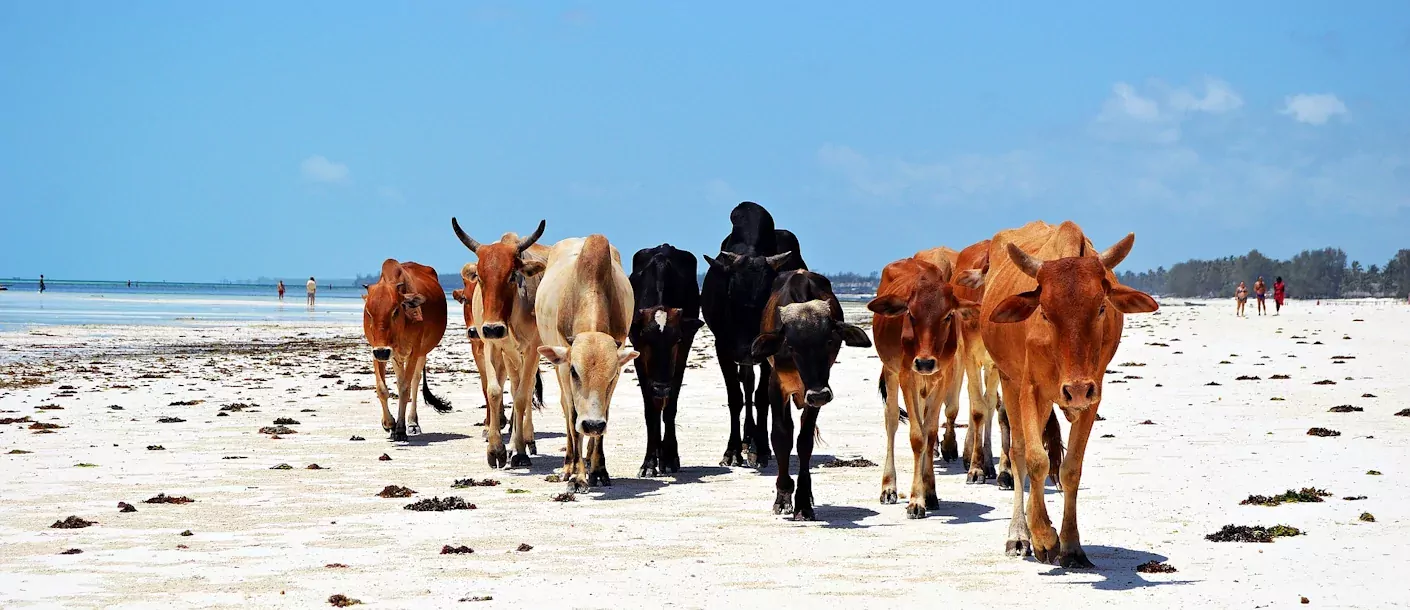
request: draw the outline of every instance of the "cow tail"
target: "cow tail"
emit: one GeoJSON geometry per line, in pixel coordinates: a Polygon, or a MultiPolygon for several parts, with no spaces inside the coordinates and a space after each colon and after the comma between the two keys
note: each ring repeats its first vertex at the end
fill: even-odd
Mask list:
{"type": "Polygon", "coordinates": [[[534,410],[540,411],[544,408],[543,393],[543,385],[541,376],[541,372],[536,370],[535,377],[535,384],[533,396],[531,404],[534,410]]]}
{"type": "Polygon", "coordinates": [[[1049,457],[1049,479],[1056,485],[1060,485],[1059,471],[1064,457],[1064,449],[1056,409],[1051,411],[1043,433],[1043,441],[1049,457]]]}
{"type": "Polygon", "coordinates": [[[422,396],[426,403],[431,406],[439,413],[449,413],[452,409],[450,402],[433,394],[430,389],[427,380],[426,372],[423,366],[422,377],[422,396]]]}
{"type": "MultiPolygon", "coordinates": [[[[885,376],[884,371],[878,382],[878,392],[884,403],[886,402],[888,398],[885,380],[885,376]]],[[[908,414],[905,408],[898,405],[899,417],[899,422],[904,423],[908,422],[908,414]]]]}

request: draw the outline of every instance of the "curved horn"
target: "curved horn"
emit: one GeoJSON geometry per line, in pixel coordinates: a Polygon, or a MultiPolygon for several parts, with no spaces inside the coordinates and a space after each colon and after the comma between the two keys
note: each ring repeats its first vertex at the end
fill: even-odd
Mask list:
{"type": "Polygon", "coordinates": [[[774,255],[765,257],[766,262],[768,265],[776,270],[784,264],[792,256],[792,252],[790,251],[774,255]]]}
{"type": "Polygon", "coordinates": [[[1035,279],[1043,262],[1025,252],[1015,244],[1007,243],[1007,250],[1010,258],[1019,268],[1025,274],[1035,279]]]}
{"type": "Polygon", "coordinates": [[[535,232],[528,237],[520,240],[517,247],[517,251],[521,254],[533,245],[542,235],[545,229],[546,224],[546,220],[541,220],[536,229],[535,232]]]}
{"type": "Polygon", "coordinates": [[[740,257],[734,253],[722,250],[716,258],[727,265],[732,265],[736,263],[740,257]]]}
{"type": "Polygon", "coordinates": [[[1100,254],[1101,261],[1108,270],[1112,270],[1125,259],[1133,247],[1135,238],[1134,233],[1130,233],[1115,244],[1100,254]]]}
{"type": "Polygon", "coordinates": [[[475,240],[463,231],[455,217],[452,217],[452,224],[453,228],[460,241],[471,251],[476,253],[481,244],[475,240]]]}

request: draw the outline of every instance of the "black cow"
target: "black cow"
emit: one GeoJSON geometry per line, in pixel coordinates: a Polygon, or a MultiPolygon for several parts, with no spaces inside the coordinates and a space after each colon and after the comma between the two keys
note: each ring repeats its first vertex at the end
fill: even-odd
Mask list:
{"type": "Polygon", "coordinates": [[[691,344],[696,333],[704,325],[700,320],[700,299],[694,255],[667,244],[638,251],[633,257],[630,279],[635,299],[635,309],[629,335],[633,346],[640,354],[635,363],[636,374],[643,398],[647,432],[646,454],[638,476],[644,477],[679,472],[680,463],[675,424],[678,399],[691,344]],[[663,415],[665,427],[664,438],[661,430],[663,415]]]}
{"type": "Polygon", "coordinates": [[[779,274],[761,322],[761,333],[752,344],[751,353],[756,360],[767,359],[773,365],[768,384],[768,397],[775,421],[772,438],[773,450],[778,457],[777,494],[773,509],[776,514],[792,511],[793,520],[813,520],[810,462],[820,409],[834,398],[829,384],[830,370],[842,345],[866,348],[872,345],[865,331],[844,321],[841,307],[827,277],[804,270],[779,274]],[[789,472],[793,422],[790,403],[803,410],[798,438],[799,472],[796,493],[789,472]]]}
{"type": "Polygon", "coordinates": [[[731,211],[732,233],[722,241],[719,258],[704,257],[709,264],[702,288],[702,314],[715,339],[716,356],[724,378],[731,420],[729,441],[720,465],[766,467],[770,457],[767,423],[767,388],[762,381],[770,375],[770,364],[753,358],[750,348],[759,331],[759,322],[779,271],[806,269],[796,237],[789,231],[775,228],[772,216],[761,206],[752,202],[742,202],[731,211]],[[754,365],[760,368],[760,382],[755,388],[754,365]],[[742,438],[749,438],[746,462],[742,438]],[[740,427],[740,410],[744,412],[743,436],[740,427]]]}

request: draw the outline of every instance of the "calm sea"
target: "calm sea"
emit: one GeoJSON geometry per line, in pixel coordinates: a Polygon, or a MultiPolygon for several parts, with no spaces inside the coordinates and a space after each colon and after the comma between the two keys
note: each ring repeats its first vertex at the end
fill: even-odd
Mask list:
{"type": "Polygon", "coordinates": [[[286,296],[281,303],[273,285],[138,282],[129,287],[126,282],[46,281],[46,291],[40,294],[36,282],[0,280],[6,290],[0,291],[0,330],[15,330],[33,326],[98,324],[174,325],[222,321],[311,321],[360,323],[362,303],[360,286],[319,286],[315,309],[307,308],[304,285],[286,285],[286,296]]]}

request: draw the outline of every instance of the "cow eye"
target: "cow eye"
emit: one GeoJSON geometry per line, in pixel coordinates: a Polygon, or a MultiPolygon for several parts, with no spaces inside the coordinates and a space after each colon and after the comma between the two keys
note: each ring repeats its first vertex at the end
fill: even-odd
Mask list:
{"type": "Polygon", "coordinates": [[[1107,307],[1105,303],[1104,303],[1099,307],[1098,316],[1103,315],[1106,313],[1107,307]]]}
{"type": "Polygon", "coordinates": [[[571,378],[574,383],[579,383],[579,375],[575,367],[570,367],[570,372],[571,378]]]}

